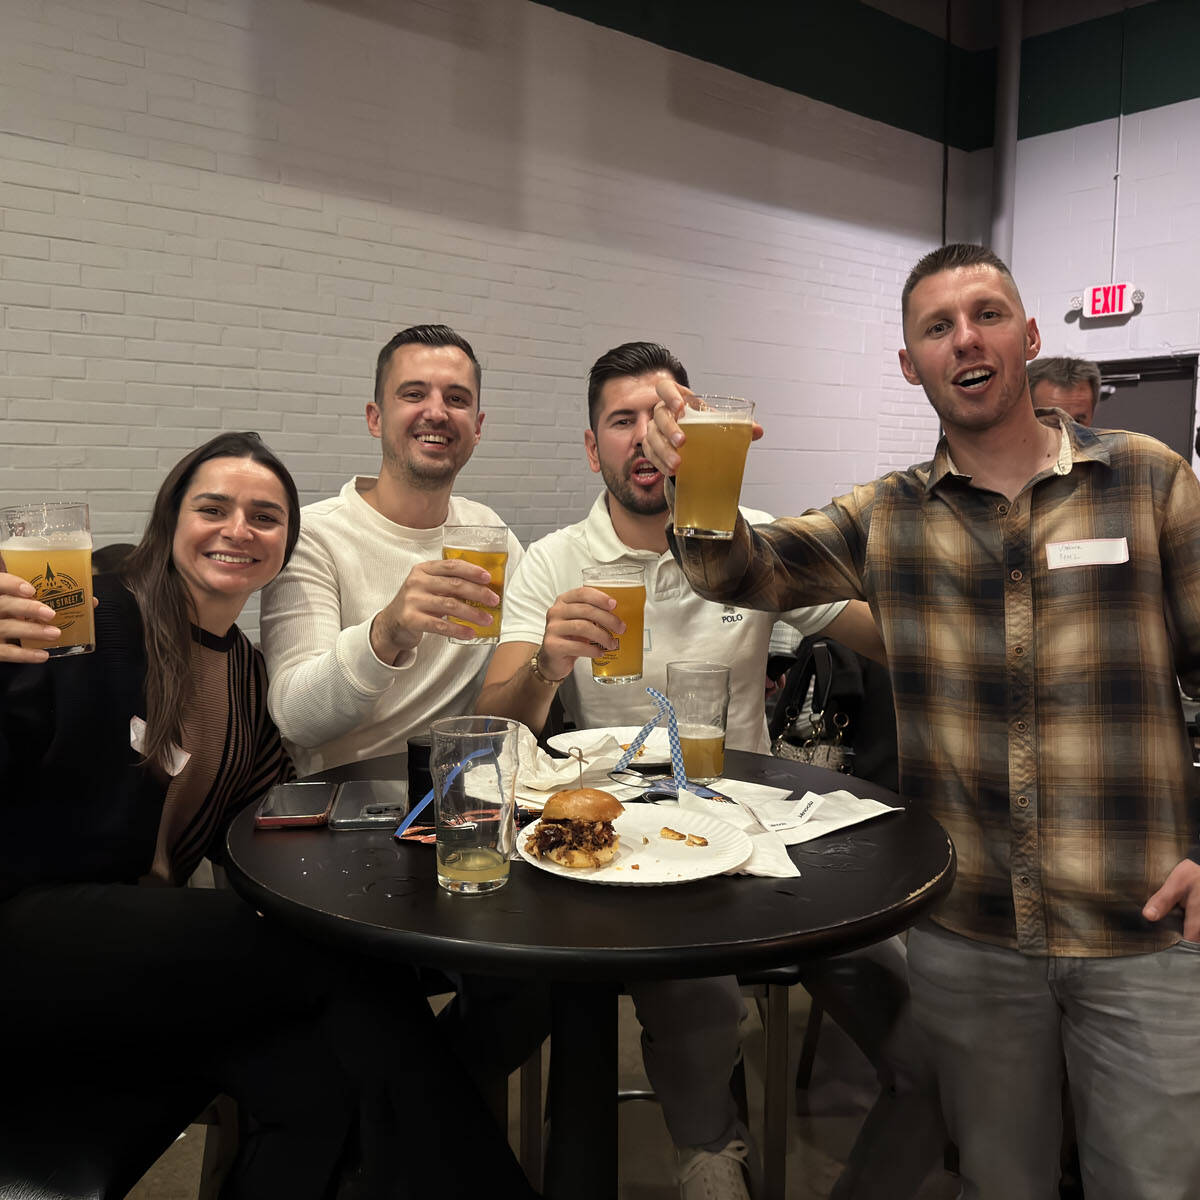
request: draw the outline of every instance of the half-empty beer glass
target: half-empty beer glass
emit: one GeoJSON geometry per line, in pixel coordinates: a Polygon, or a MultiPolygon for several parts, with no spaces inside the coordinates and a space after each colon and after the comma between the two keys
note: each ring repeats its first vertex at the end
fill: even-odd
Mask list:
{"type": "Polygon", "coordinates": [[[667,692],[676,716],[686,776],[692,782],[709,783],[723,775],[725,734],[730,691],[730,668],[724,664],[686,661],[667,663],[667,692]]]}

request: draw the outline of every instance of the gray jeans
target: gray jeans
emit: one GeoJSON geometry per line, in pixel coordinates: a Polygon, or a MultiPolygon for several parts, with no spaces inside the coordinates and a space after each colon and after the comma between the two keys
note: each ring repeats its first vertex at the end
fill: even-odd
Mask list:
{"type": "Polygon", "coordinates": [[[1200,1188],[1200,944],[1186,942],[1157,953],[1113,958],[1035,957],[965,939],[926,923],[909,934],[908,959],[914,1015],[926,1034],[937,1067],[942,1103],[950,1135],[959,1147],[964,1200],[1054,1200],[1058,1194],[1062,1079],[1067,1079],[1075,1109],[1084,1187],[1088,1200],[1195,1200],[1200,1188]]]}

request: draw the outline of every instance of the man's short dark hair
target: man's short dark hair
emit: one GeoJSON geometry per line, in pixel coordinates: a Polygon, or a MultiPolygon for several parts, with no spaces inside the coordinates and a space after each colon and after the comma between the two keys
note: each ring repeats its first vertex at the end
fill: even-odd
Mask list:
{"type": "Polygon", "coordinates": [[[455,347],[464,352],[474,367],[476,387],[476,401],[478,406],[481,389],[481,366],[469,342],[449,326],[438,324],[425,324],[409,327],[399,332],[383,347],[378,356],[375,377],[374,399],[377,404],[383,403],[382,391],[386,374],[394,351],[403,345],[416,344],[437,348],[442,347],[455,347]]]}
{"type": "Polygon", "coordinates": [[[994,268],[1012,281],[1015,289],[1015,282],[1008,267],[993,251],[982,245],[967,243],[952,243],[943,246],[923,256],[910,271],[902,291],[902,321],[907,319],[909,297],[916,286],[924,279],[943,271],[959,269],[982,265],[994,268]]]}
{"type": "Polygon", "coordinates": [[[595,433],[601,391],[605,383],[614,378],[635,377],[665,369],[681,386],[690,386],[686,370],[678,358],[661,344],[640,341],[626,343],[609,350],[595,361],[589,373],[588,392],[589,424],[595,433]]]}
{"type": "Polygon", "coordinates": [[[1061,387],[1072,387],[1085,383],[1091,388],[1093,411],[1100,400],[1101,373],[1097,363],[1078,358],[1061,356],[1035,359],[1026,366],[1031,394],[1037,383],[1044,382],[1061,387]]]}

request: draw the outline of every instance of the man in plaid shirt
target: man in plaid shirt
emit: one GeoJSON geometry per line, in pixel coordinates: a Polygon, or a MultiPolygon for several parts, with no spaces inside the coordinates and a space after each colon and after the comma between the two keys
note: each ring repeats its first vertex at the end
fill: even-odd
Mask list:
{"type": "MultiPolygon", "coordinates": [[[[904,287],[902,372],[925,390],[945,430],[932,461],[887,475],[805,515],[752,529],[741,522],[731,543],[681,538],[672,545],[696,591],[715,600],[780,610],[846,597],[868,600],[887,648],[897,714],[901,792],[940,820],[954,839],[960,865],[954,891],[933,918],[910,934],[909,964],[915,1014],[929,1036],[951,1134],[959,1145],[966,1200],[1049,1200],[1057,1195],[1062,1080],[1068,1079],[1077,1117],[1088,1200],[1185,1200],[1200,1195],[1200,813],[1176,677],[1200,681],[1200,485],[1188,464],[1156,440],[1133,433],[1088,430],[1057,410],[1033,410],[1024,368],[1041,344],[1006,265],[981,246],[949,245],[924,257],[904,287]]],[[[675,420],[686,393],[663,382],[645,453],[667,475],[674,474],[684,437],[675,420]]]]}

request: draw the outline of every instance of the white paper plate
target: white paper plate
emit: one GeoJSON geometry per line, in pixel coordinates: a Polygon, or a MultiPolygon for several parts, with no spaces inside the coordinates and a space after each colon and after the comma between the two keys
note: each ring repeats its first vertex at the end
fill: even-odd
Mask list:
{"type": "MultiPolygon", "coordinates": [[[[605,737],[612,737],[622,746],[630,745],[641,729],[641,725],[635,726],[578,730],[557,734],[547,739],[547,744],[558,752],[566,754],[572,747],[579,747],[586,759],[592,747],[597,746],[605,737]]],[[[636,768],[643,763],[670,763],[670,745],[667,730],[660,726],[652,729],[630,766],[636,768]]]]}
{"type": "Polygon", "coordinates": [[[598,868],[567,868],[547,860],[534,858],[524,848],[527,838],[537,826],[533,824],[517,834],[518,851],[527,863],[548,872],[583,882],[614,885],[666,885],[706,878],[739,866],[751,856],[751,839],[739,829],[708,815],[689,812],[674,805],[630,805],[613,823],[620,839],[616,855],[610,863],[598,868]],[[661,838],[660,831],[665,826],[683,834],[691,833],[707,838],[708,846],[688,846],[685,842],[661,838]]]}

